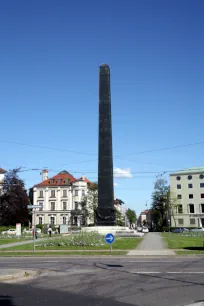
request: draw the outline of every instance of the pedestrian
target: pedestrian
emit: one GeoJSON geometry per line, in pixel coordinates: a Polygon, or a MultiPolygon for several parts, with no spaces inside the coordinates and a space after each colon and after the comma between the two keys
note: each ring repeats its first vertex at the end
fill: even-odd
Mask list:
{"type": "Polygon", "coordinates": [[[48,229],[49,236],[51,237],[52,232],[52,228],[50,226],[48,229]]]}

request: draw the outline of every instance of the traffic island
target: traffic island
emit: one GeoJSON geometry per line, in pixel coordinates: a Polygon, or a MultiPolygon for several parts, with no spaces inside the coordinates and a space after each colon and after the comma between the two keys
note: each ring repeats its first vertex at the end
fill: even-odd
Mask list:
{"type": "Polygon", "coordinates": [[[2,268],[4,269],[0,269],[0,282],[9,282],[22,281],[29,280],[29,279],[39,275],[40,273],[41,272],[32,270],[12,269],[6,269],[2,268]]]}

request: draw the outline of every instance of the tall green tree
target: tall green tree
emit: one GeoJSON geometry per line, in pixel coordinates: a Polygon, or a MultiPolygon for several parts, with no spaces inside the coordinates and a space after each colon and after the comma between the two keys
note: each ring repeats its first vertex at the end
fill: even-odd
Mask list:
{"type": "Polygon", "coordinates": [[[0,197],[0,225],[14,225],[18,222],[24,224],[22,225],[27,225],[29,221],[30,216],[27,207],[30,201],[25,188],[24,182],[19,176],[20,168],[19,168],[8,171],[6,174],[4,180],[3,193],[0,197]]]}
{"type": "Polygon", "coordinates": [[[116,225],[121,226],[125,226],[125,218],[123,214],[117,209],[116,210],[116,225]]]}
{"type": "Polygon", "coordinates": [[[88,218],[90,223],[94,225],[96,224],[96,210],[98,206],[98,184],[96,183],[91,183],[88,188],[87,195],[83,198],[82,203],[84,204],[82,204],[84,211],[84,217],[86,220],[86,224],[88,218]]]}
{"type": "Polygon", "coordinates": [[[134,224],[135,224],[137,219],[136,214],[134,210],[129,209],[126,211],[126,215],[128,220],[130,224],[130,226],[134,224]]]}
{"type": "Polygon", "coordinates": [[[160,179],[157,179],[154,185],[154,190],[152,194],[152,216],[154,225],[156,228],[156,230],[160,230],[164,226],[168,226],[168,219],[170,211],[170,188],[167,181],[162,178],[158,178],[160,179]]]}

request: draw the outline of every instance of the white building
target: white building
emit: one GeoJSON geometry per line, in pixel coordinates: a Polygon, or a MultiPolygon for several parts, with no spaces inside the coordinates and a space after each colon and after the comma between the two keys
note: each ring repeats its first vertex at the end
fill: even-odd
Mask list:
{"type": "Polygon", "coordinates": [[[42,182],[36,185],[32,188],[33,200],[33,204],[38,205],[42,205],[42,208],[36,210],[36,224],[47,224],[58,225],[62,224],[75,225],[80,225],[81,221],[81,216],[74,216],[70,213],[78,208],[78,204],[82,201],[83,197],[87,194],[87,188],[90,181],[83,176],[78,179],[74,178],[71,174],[66,171],[63,171],[52,177],[48,179],[48,171],[43,169],[42,174],[42,182]]]}
{"type": "Polygon", "coordinates": [[[171,226],[176,227],[204,227],[204,166],[199,168],[192,168],[176,172],[170,174],[170,188],[172,200],[171,226]]]}
{"type": "Polygon", "coordinates": [[[1,168],[0,169],[0,195],[1,195],[3,190],[4,178],[5,174],[7,171],[1,168]]]}

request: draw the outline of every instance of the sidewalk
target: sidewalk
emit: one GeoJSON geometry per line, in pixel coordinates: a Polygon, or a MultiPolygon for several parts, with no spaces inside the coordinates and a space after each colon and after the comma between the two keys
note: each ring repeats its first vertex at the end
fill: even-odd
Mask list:
{"type": "Polygon", "coordinates": [[[161,233],[155,233],[151,232],[147,234],[146,234],[143,239],[141,243],[138,246],[136,250],[134,250],[130,251],[127,255],[147,255],[152,256],[157,255],[155,256],[162,255],[175,255],[175,252],[172,250],[168,249],[163,239],[160,234],[161,233]]]}
{"type": "MultiPolygon", "coordinates": [[[[33,239],[31,240],[26,240],[24,241],[11,243],[5,244],[0,245],[0,250],[3,249],[17,246],[29,244],[33,243],[33,239]]],[[[38,239],[37,238],[36,243],[39,241],[45,240],[48,238],[40,238],[42,239],[38,239]]]]}

